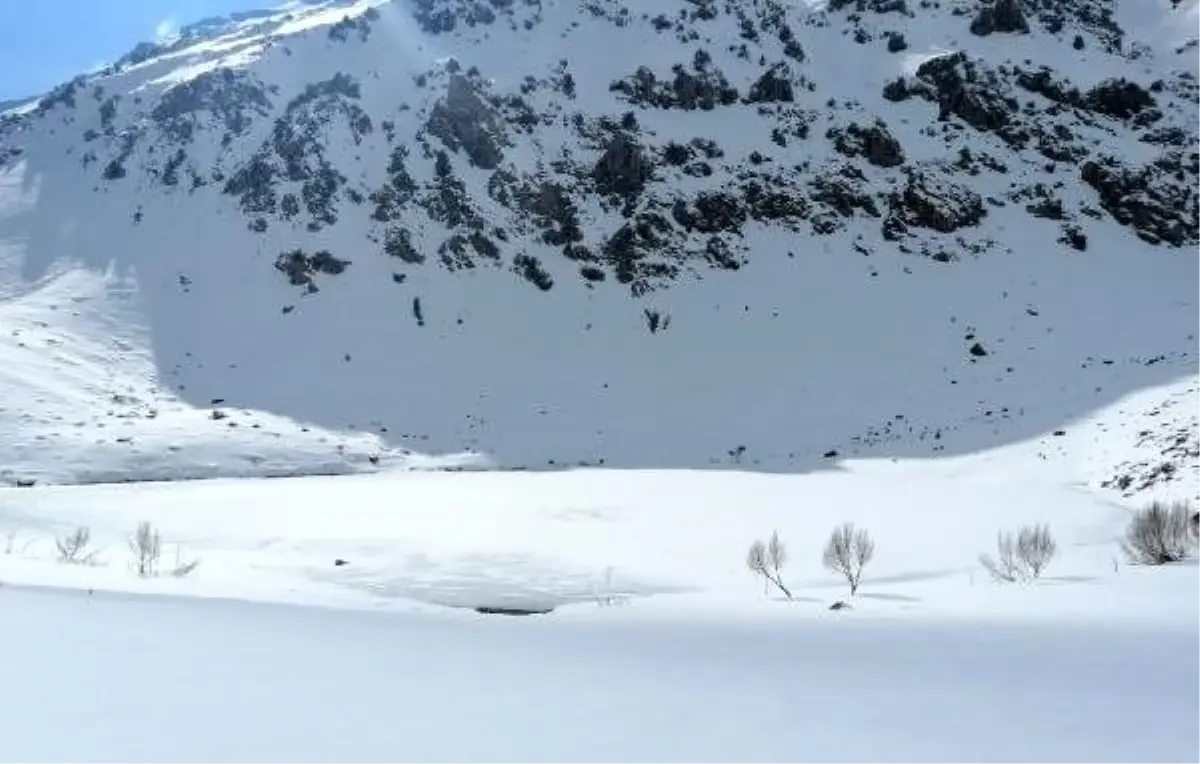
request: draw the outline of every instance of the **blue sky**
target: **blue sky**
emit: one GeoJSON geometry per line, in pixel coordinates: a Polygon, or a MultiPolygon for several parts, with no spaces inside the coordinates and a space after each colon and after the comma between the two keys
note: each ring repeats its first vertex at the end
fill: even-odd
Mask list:
{"type": "Polygon", "coordinates": [[[154,39],[156,33],[210,16],[253,8],[269,8],[282,4],[277,0],[0,0],[0,101],[40,93],[100,63],[112,61],[141,41],[154,39]]]}

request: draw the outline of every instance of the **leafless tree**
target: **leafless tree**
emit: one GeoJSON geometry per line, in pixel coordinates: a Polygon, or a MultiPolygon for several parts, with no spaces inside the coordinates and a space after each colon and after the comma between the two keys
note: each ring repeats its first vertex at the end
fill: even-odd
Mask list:
{"type": "Polygon", "coordinates": [[[1132,563],[1144,565],[1161,565],[1186,559],[1195,549],[1197,541],[1192,529],[1192,511],[1187,501],[1168,502],[1154,501],[1143,509],[1135,511],[1129,522],[1121,547],[1132,563]]]}
{"type": "Polygon", "coordinates": [[[782,580],[781,570],[787,559],[786,545],[779,539],[777,532],[773,532],[768,543],[764,544],[761,540],[755,540],[748,551],[747,556],[747,566],[754,573],[764,578],[764,588],[771,584],[780,590],[789,601],[794,597],[782,580]]]}
{"type": "Polygon", "coordinates": [[[130,537],[129,544],[134,556],[134,564],[137,574],[142,577],[148,577],[156,575],[158,562],[161,552],[161,536],[151,523],[144,521],[139,523],[136,532],[130,537]]]}
{"type": "Polygon", "coordinates": [[[1048,526],[1040,525],[1022,527],[1019,532],[1017,542],[1017,553],[1027,576],[1030,580],[1037,579],[1057,554],[1057,546],[1048,526]]]}
{"type": "Polygon", "coordinates": [[[90,542],[90,528],[81,525],[73,532],[55,540],[60,562],[71,564],[81,564],[88,565],[95,563],[95,552],[88,552],[87,548],[90,542]]]}
{"type": "Polygon", "coordinates": [[[979,558],[980,563],[996,581],[1011,583],[1032,581],[1038,579],[1057,553],[1057,546],[1048,525],[1031,525],[1021,527],[1016,533],[1000,531],[997,535],[997,554],[995,558],[983,553],[979,558]]]}
{"type": "Polygon", "coordinates": [[[874,542],[865,529],[856,529],[853,523],[846,523],[833,531],[823,553],[823,563],[825,567],[845,577],[849,585],[851,597],[855,595],[862,581],[863,571],[866,565],[873,559],[875,548],[874,542]]]}

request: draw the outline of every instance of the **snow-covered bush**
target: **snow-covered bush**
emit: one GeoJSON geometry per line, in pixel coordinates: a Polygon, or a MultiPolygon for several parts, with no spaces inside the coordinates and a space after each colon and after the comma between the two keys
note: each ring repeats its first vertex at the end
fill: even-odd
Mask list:
{"type": "Polygon", "coordinates": [[[873,559],[875,547],[873,540],[865,529],[856,529],[853,523],[846,523],[833,531],[823,552],[823,563],[826,568],[845,577],[850,588],[851,596],[855,595],[861,583],[864,567],[873,559]]]}
{"type": "Polygon", "coordinates": [[[88,552],[87,548],[90,542],[90,528],[81,526],[71,533],[55,540],[60,562],[71,564],[79,564],[88,565],[95,563],[95,552],[88,552]]]}
{"type": "Polygon", "coordinates": [[[1193,527],[1193,513],[1187,501],[1168,502],[1154,501],[1144,508],[1133,513],[1120,546],[1132,563],[1144,565],[1160,565],[1183,560],[1195,551],[1197,544],[1197,537],[1193,527]]]}
{"type": "Polygon", "coordinates": [[[764,543],[760,540],[754,540],[747,554],[747,566],[754,573],[764,578],[764,589],[769,584],[773,584],[777,588],[790,600],[793,595],[781,579],[781,570],[787,559],[786,547],[779,537],[777,532],[773,532],[768,542],[764,543]]]}
{"type": "Polygon", "coordinates": [[[1012,583],[1033,581],[1040,577],[1057,553],[1057,545],[1047,525],[1030,525],[1021,527],[1016,534],[1002,531],[997,534],[997,553],[995,559],[986,553],[979,556],[979,562],[996,581],[1012,583]]]}
{"type": "Polygon", "coordinates": [[[129,539],[130,548],[134,556],[134,567],[138,575],[142,577],[148,577],[156,575],[158,562],[161,552],[161,536],[151,523],[143,520],[138,526],[135,532],[129,539]]]}

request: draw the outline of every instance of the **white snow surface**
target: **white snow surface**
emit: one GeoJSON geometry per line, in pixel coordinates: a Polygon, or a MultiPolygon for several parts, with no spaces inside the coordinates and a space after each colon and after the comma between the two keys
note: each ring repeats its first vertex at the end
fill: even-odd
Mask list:
{"type": "Polygon", "coordinates": [[[107,595],[6,589],[0,592],[0,614],[17,625],[0,631],[0,646],[21,659],[6,663],[5,680],[13,690],[0,694],[0,726],[5,760],[34,761],[1188,761],[1197,751],[1196,631],[1086,622],[1029,623],[803,619],[697,621],[648,619],[607,621],[495,622],[480,618],[436,619],[194,600],[146,600],[107,595]]]}
{"type": "Polygon", "coordinates": [[[407,472],[371,475],[0,489],[0,529],[8,543],[0,559],[0,638],[10,692],[0,693],[0,758],[23,760],[674,760],[1189,761],[1200,749],[1200,700],[1197,693],[1200,582],[1194,561],[1158,569],[1128,566],[1116,546],[1130,510],[1084,487],[1068,464],[1034,442],[978,456],[921,461],[853,462],[835,473],[775,475],[722,471],[407,472]],[[1041,580],[1025,586],[993,583],[975,560],[994,545],[997,529],[1047,522],[1061,551],[1041,580]],[[847,520],[872,531],[878,549],[857,597],[819,563],[829,529],[847,520]],[[782,573],[796,600],[767,594],[744,566],[745,548],[778,529],[791,556],[782,573]],[[162,530],[164,576],[141,580],[129,569],[128,533],[143,519],[162,530]],[[56,563],[52,539],[89,525],[98,560],[91,566],[56,563]],[[521,619],[475,613],[480,606],[554,611],[521,619]],[[175,579],[168,569],[198,559],[192,574],[175,579]],[[851,602],[850,610],[829,611],[837,599],[851,602]]]}

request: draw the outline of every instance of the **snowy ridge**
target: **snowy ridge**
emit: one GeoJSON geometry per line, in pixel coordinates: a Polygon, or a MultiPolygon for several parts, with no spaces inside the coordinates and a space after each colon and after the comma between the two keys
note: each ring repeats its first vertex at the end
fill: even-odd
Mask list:
{"type": "MultiPolygon", "coordinates": [[[[1032,3],[1015,18],[970,4],[830,3],[823,6],[663,2],[653,10],[619,4],[418,2],[320,4],[202,24],[99,73],[67,84],[0,126],[1,459],[7,480],[47,482],[370,470],[434,453],[433,465],[703,467],[807,471],[851,458],[961,455],[1044,437],[1144,388],[1178,384],[1184,401],[1195,402],[1197,314],[1196,83],[1193,7],[1162,3],[1130,20],[1101,0],[1032,3]],[[106,421],[115,393],[159,414],[106,421]],[[94,295],[74,321],[58,319],[69,291],[94,295]],[[856,59],[855,83],[841,76],[846,55],[856,59]]],[[[1183,448],[1178,474],[1195,474],[1195,448],[1183,448]]]]}

